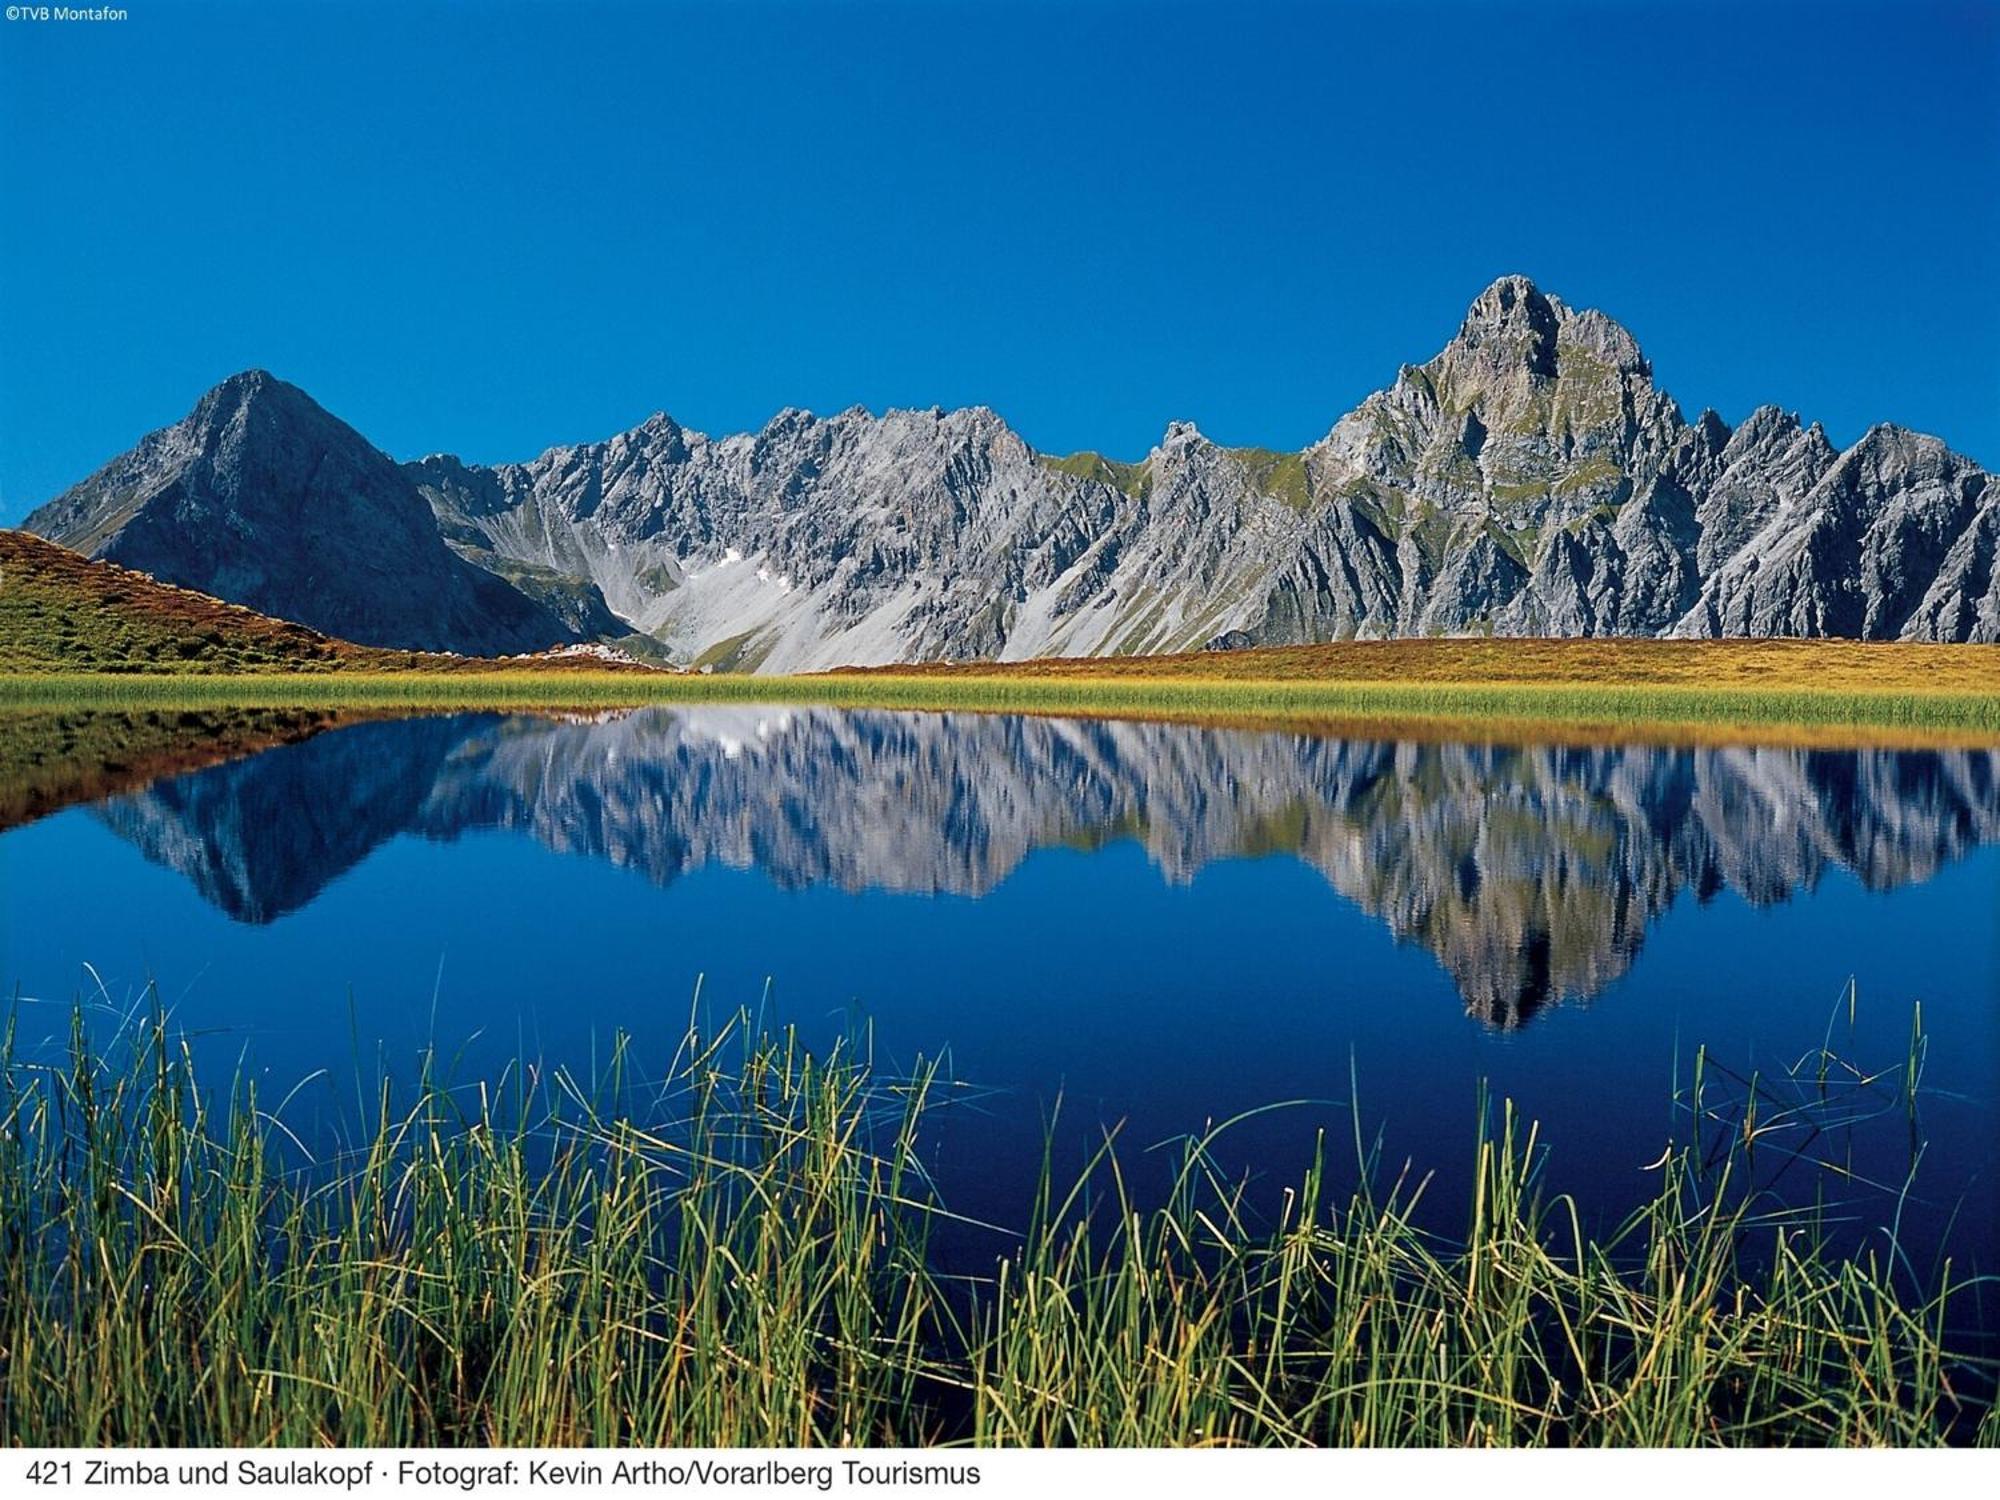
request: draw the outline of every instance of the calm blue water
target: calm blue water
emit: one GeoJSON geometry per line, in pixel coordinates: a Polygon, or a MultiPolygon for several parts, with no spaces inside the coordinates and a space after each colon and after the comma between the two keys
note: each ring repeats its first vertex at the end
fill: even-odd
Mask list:
{"type": "MultiPolygon", "coordinates": [[[[1352,1097],[1391,1161],[1434,1171],[1441,1223],[1459,1217],[1480,1081],[1543,1125],[1549,1180],[1604,1219],[1627,1211],[1656,1180],[1643,1169],[1687,1123],[1670,1098],[1697,1045],[1786,1102],[1800,1095],[1782,1073],[1825,1037],[1864,1068],[1899,1068],[1919,1001],[1930,1043],[1920,1114],[1925,1150],[1904,1222],[1911,1245],[2000,1261],[2000,754],[1382,744],[1137,724],[735,708],[661,709],[591,722],[481,715],[359,725],[64,811],[0,834],[0,975],[24,997],[23,1033],[61,1031],[76,996],[128,1004],[152,977],[220,1075],[247,1054],[272,1100],[309,1077],[287,1114],[306,1133],[352,1098],[356,1052],[401,1066],[429,1036],[463,1050],[462,1076],[488,1075],[522,1052],[583,1068],[620,1027],[662,1063],[685,1027],[698,977],[711,1015],[749,1004],[822,1040],[864,1025],[885,1068],[941,1053],[979,1095],[941,1118],[937,1168],[948,1202],[970,1214],[1018,1223],[1056,1100],[1058,1156],[1074,1162],[1114,1123],[1141,1187],[1168,1163],[1143,1149],[1252,1107],[1301,1100],[1231,1131],[1219,1154],[1272,1191],[1300,1167],[1317,1128],[1351,1144],[1352,1097]]],[[[1809,1146],[1895,1185],[1911,1166],[1908,1121],[1897,1110],[1809,1146]]],[[[1801,1162],[1779,1180],[1796,1193],[1823,1183],[1871,1233],[1889,1202],[1801,1162]]]]}

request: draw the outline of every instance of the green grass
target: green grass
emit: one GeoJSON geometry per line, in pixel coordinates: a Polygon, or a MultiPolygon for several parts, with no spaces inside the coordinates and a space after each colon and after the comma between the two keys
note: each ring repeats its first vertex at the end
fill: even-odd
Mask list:
{"type": "Polygon", "coordinates": [[[1132,498],[1145,499],[1151,493],[1152,481],[1150,461],[1131,463],[1108,459],[1098,452],[1086,450],[1065,456],[1038,455],[1038,461],[1046,468],[1078,478],[1102,483],[1118,489],[1132,498]]]}
{"type": "MultiPolygon", "coordinates": [[[[292,1105],[242,1084],[218,1098],[195,1087],[191,1054],[156,1011],[100,1056],[78,1021],[66,1056],[24,1057],[10,1025],[0,1052],[0,1441],[47,1446],[266,1444],[1374,1444],[1924,1444],[2000,1437],[1978,1404],[1989,1377],[1952,1352],[1952,1321],[1974,1298],[1945,1268],[1935,1287],[1900,1286],[1883,1260],[1831,1254],[1810,1219],[1770,1214],[1740,1188],[1749,1150],[1733,1147],[1708,1166],[1693,1144],[1662,1156],[1654,1200],[1601,1240],[1584,1234],[1575,1206],[1539,1188],[1539,1135],[1505,1106],[1485,1111],[1464,1235],[1444,1240],[1417,1227],[1421,1185],[1338,1168],[1326,1143],[1268,1219],[1214,1168],[1214,1134],[1184,1144],[1163,1207],[1140,1209],[1110,1141],[1073,1186],[1045,1171],[1036,1199],[952,1276],[938,1270],[932,1243],[949,1218],[922,1171],[927,1122],[948,1087],[932,1067],[885,1080],[846,1047],[814,1055],[794,1035],[690,1034],[667,1066],[643,1070],[622,1041],[594,1077],[522,1066],[482,1086],[458,1083],[427,1058],[406,1090],[385,1081],[356,1098],[367,1127],[337,1159],[305,1165],[283,1122],[292,1105]]],[[[1754,1143],[1769,1125],[1703,1107],[1696,1082],[1691,1117],[1754,1143]]]]}
{"type": "Polygon", "coordinates": [[[860,707],[1175,717],[1224,721],[1327,721],[1364,728],[1371,723],[1427,722],[1447,728],[1522,731],[1539,725],[1583,731],[1711,734],[1803,731],[1980,740],[2000,739],[2000,693],[1703,686],[1690,682],[1593,684],[1568,682],[1406,683],[1150,676],[1139,673],[1074,674],[893,672],[761,677],[731,674],[601,674],[567,671],[469,674],[361,673],[197,677],[89,674],[0,677],[0,708],[350,707],[354,708],[597,707],[716,702],[814,703],[860,707]]]}
{"type": "Polygon", "coordinates": [[[1276,498],[1292,510],[1303,512],[1311,507],[1311,487],[1303,453],[1281,452],[1255,446],[1223,450],[1248,468],[1253,484],[1260,493],[1276,498]]]}
{"type": "MultiPolygon", "coordinates": [[[[0,676],[89,674],[150,676],[325,675],[347,672],[425,671],[433,674],[494,670],[496,661],[427,652],[362,646],[101,560],[92,560],[26,532],[0,528],[0,676]]],[[[554,591],[562,578],[543,568],[543,600],[591,615],[590,600],[573,591],[565,603],[554,591]]],[[[646,636],[626,635],[618,642],[635,656],[659,658],[660,645],[646,636]]],[[[617,623],[590,589],[598,624],[617,623]]],[[[554,670],[574,669],[561,662],[543,665],[554,670]]]]}
{"type": "Polygon", "coordinates": [[[319,674],[357,665],[380,669],[419,665],[423,655],[357,647],[197,592],[161,583],[144,574],[84,557],[24,532],[0,529],[0,673],[91,671],[158,674],[214,674],[294,671],[319,674]]]}
{"type": "Polygon", "coordinates": [[[692,664],[696,668],[709,668],[722,673],[752,673],[768,654],[774,642],[768,638],[759,640],[757,631],[752,630],[720,640],[708,647],[692,664]]]}

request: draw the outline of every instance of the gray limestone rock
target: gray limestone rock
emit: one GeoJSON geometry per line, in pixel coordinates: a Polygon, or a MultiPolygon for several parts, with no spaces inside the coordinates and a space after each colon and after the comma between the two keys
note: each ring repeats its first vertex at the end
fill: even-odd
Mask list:
{"type": "Polygon", "coordinates": [[[782,412],[757,432],[713,439],[659,415],[608,441],[555,448],[528,462],[479,467],[442,454],[397,467],[294,390],[259,374],[234,378],[171,428],[29,518],[44,536],[357,639],[486,651],[643,633],[675,660],[771,672],[936,659],[1118,654],[1399,635],[1833,635],[1877,639],[2000,641],[1999,496],[1987,472],[1934,439],[1883,425],[1839,453],[1816,423],[1764,406],[1733,431],[1711,411],[1688,423],[1624,328],[1509,275],[1482,292],[1443,351],[1368,398],[1301,453],[1221,447],[1180,421],[1138,462],[1037,453],[989,409],[782,412]]]}

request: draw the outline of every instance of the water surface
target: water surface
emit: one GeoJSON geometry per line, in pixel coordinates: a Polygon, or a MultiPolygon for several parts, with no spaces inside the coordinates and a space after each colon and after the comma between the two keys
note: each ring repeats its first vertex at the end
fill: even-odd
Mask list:
{"type": "MultiPolygon", "coordinates": [[[[209,741],[199,721],[155,728],[184,755],[142,753],[128,724],[63,811],[62,776],[0,836],[5,925],[0,970],[54,1030],[79,993],[115,1009],[153,978],[219,1068],[248,1062],[292,1102],[302,1130],[349,1098],[357,1057],[405,1060],[429,1036],[450,1044],[469,1078],[523,1053],[584,1067],[618,1028],[662,1063],[687,1022],[698,976],[708,1014],[748,1005],[819,1040],[854,1030],[892,1072],[922,1053],[980,1089],[942,1120],[937,1170],[955,1207],[1017,1223],[1053,1112],[1059,1155],[1073,1161],[1114,1125],[1145,1184],[1153,1145],[1261,1105],[1298,1101],[1231,1129],[1228,1162],[1274,1190],[1326,1129],[1352,1161],[1355,1114],[1389,1159],[1436,1172],[1441,1206],[1463,1187],[1481,1081],[1543,1124],[1550,1182],[1609,1219],[1646,1195],[1697,1045],[1783,1103],[1801,1092],[1784,1073],[1826,1037],[1865,1068],[1901,1066],[1918,1002],[1931,1043],[1920,1114],[1924,1151],[1903,1223],[1909,1243],[1999,1261],[2000,752],[1523,746],[1320,738],[1157,724],[709,706],[587,717],[479,714],[232,732],[224,762],[183,771],[209,741]]],[[[1912,1134],[1901,1116],[1863,1121],[1777,1176],[1796,1194],[1831,1191],[1866,1235],[1894,1208],[1857,1180],[1900,1186],[1912,1166],[1912,1134]],[[1833,1152],[1851,1179],[1813,1166],[1833,1152]]],[[[69,726],[70,755],[87,761],[105,726],[69,726]]]]}

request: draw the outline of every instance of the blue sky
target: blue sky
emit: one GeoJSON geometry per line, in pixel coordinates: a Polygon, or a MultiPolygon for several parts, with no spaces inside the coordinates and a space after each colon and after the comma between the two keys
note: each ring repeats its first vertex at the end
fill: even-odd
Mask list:
{"type": "Polygon", "coordinates": [[[1040,448],[1142,454],[1171,419],[1190,418],[1221,442],[1296,447],[1445,339],[1482,285],[1513,270],[1630,326],[1689,415],[1711,404],[1733,422],[1766,399],[1821,419],[1840,443],[1881,419],[1926,428],[1991,464],[2000,453],[2000,6],[1600,5],[1250,7],[974,4],[777,6],[185,4],[130,0],[122,24],[0,24],[0,521],[14,519],[192,404],[219,377],[258,364],[296,382],[398,457],[441,449],[494,461],[620,430],[659,408],[710,432],[758,426],[779,408],[988,403],[1040,448]]]}

